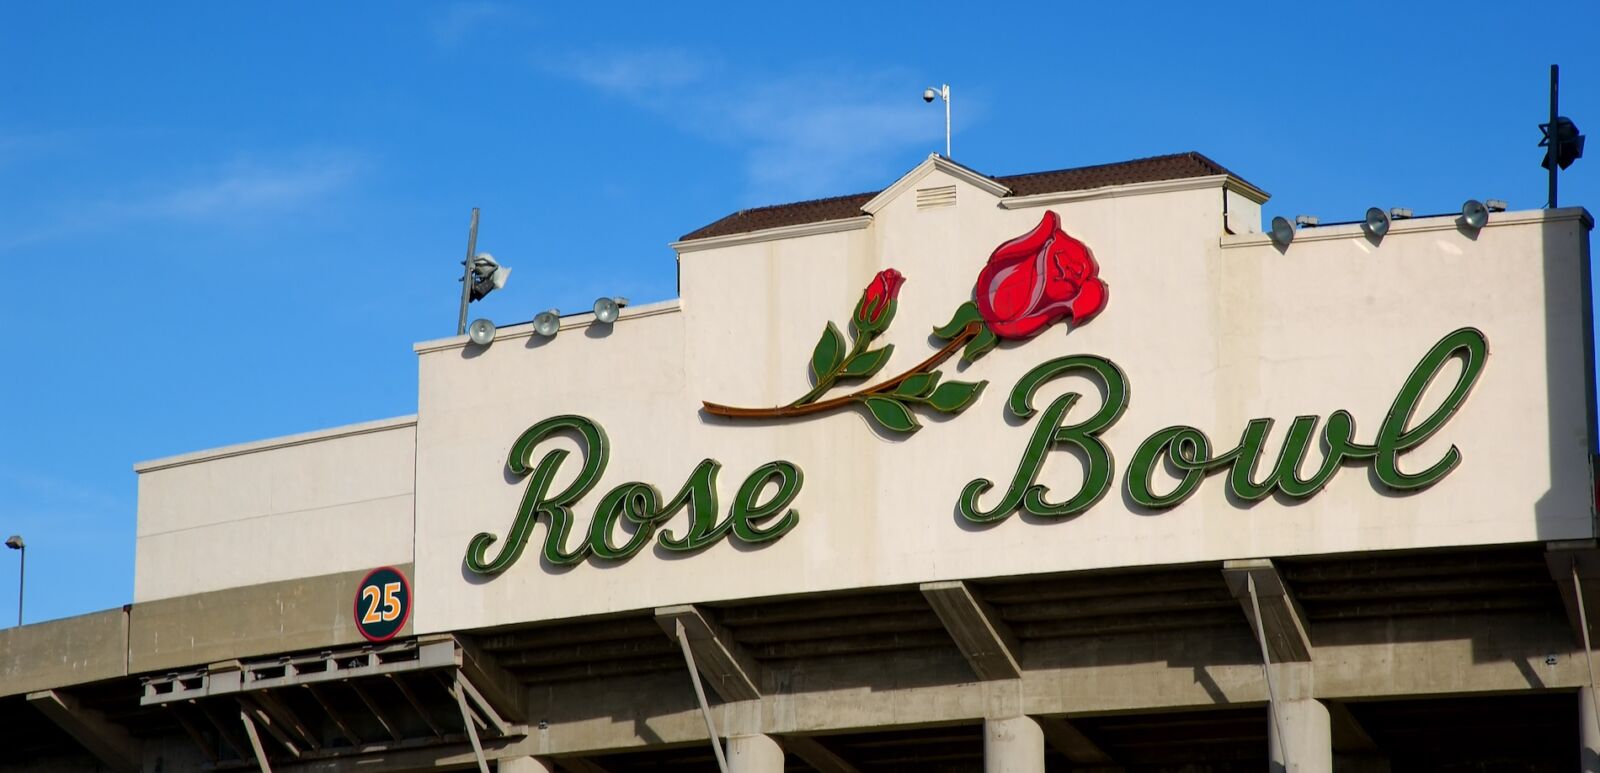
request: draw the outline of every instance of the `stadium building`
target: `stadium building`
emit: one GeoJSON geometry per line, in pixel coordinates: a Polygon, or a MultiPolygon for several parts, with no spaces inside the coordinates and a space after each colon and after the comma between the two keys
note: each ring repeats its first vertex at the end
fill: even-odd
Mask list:
{"type": "Polygon", "coordinates": [[[1563,771],[1600,769],[1600,712],[1589,660],[1600,610],[1600,555],[1596,546],[1588,213],[1579,208],[1461,213],[1264,230],[1265,192],[1203,156],[1191,153],[997,178],[933,156],[877,192],[738,212],[677,240],[681,299],[623,308],[611,323],[587,313],[500,328],[486,345],[462,336],[418,343],[418,414],[140,463],[134,603],[122,608],[0,631],[0,769],[38,771],[272,770],[279,773],[779,771],[1563,771]]]}

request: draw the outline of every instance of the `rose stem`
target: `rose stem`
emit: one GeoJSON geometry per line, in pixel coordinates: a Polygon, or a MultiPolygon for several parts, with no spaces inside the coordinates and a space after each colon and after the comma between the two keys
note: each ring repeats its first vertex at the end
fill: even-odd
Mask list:
{"type": "Polygon", "coordinates": [[[846,405],[860,398],[890,391],[911,376],[928,371],[940,365],[975,336],[984,323],[976,321],[968,324],[959,334],[931,356],[913,368],[885,382],[845,395],[820,402],[765,408],[742,408],[723,405],[707,401],[703,402],[704,411],[713,415],[741,418],[778,418],[813,414],[846,405]]]}
{"type": "Polygon", "coordinates": [[[819,377],[818,383],[802,397],[790,404],[790,407],[808,404],[827,391],[836,383],[846,364],[866,348],[873,335],[857,332],[850,351],[835,370],[825,376],[819,377]]]}

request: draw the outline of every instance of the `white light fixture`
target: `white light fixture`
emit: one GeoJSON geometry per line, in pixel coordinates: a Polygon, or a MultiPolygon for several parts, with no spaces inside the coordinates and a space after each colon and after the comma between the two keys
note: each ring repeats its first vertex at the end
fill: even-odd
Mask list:
{"type": "Polygon", "coordinates": [[[1389,215],[1393,220],[1408,219],[1413,218],[1413,210],[1409,208],[1399,207],[1394,207],[1389,210],[1389,215]]]}
{"type": "Polygon", "coordinates": [[[548,338],[554,337],[560,329],[560,312],[554,308],[540,313],[534,317],[533,324],[535,332],[539,335],[548,338]]]}
{"type": "Polygon", "coordinates": [[[1282,247],[1287,247],[1293,240],[1295,233],[1294,227],[1289,220],[1281,216],[1272,218],[1269,234],[1272,241],[1282,247]]]}
{"type": "Polygon", "coordinates": [[[1362,226],[1369,235],[1376,239],[1381,239],[1387,234],[1390,228],[1390,216],[1379,207],[1370,207],[1366,212],[1362,226]]]}
{"type": "Polygon", "coordinates": [[[1507,211],[1508,204],[1505,200],[1495,199],[1485,199],[1484,204],[1489,212],[1502,212],[1507,211]]]}
{"type": "Polygon", "coordinates": [[[480,318],[472,322],[467,330],[471,342],[479,346],[488,346],[494,339],[496,335],[496,326],[489,320],[480,318]]]}
{"type": "Polygon", "coordinates": [[[612,324],[619,318],[621,309],[628,305],[628,299],[620,297],[601,297],[594,302],[593,311],[597,321],[604,324],[612,324]]]}
{"type": "Polygon", "coordinates": [[[1470,228],[1477,230],[1485,226],[1489,217],[1489,210],[1485,204],[1477,200],[1467,200],[1462,206],[1461,213],[1462,221],[1470,228]]]}
{"type": "Polygon", "coordinates": [[[1319,217],[1311,215],[1306,215],[1302,214],[1295,217],[1295,225],[1302,228],[1309,227],[1315,227],[1319,225],[1320,221],[1319,217]]]}

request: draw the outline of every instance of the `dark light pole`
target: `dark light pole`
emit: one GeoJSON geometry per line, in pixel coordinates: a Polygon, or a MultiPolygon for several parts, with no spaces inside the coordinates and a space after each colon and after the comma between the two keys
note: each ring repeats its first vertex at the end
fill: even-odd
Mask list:
{"type": "Polygon", "coordinates": [[[1583,155],[1585,138],[1572,120],[1559,114],[1558,106],[1559,88],[1559,69],[1557,65],[1550,65],[1550,106],[1549,123],[1538,125],[1544,136],[1538,145],[1547,149],[1541,165],[1548,170],[1548,193],[1547,208],[1558,207],[1558,172],[1568,167],[1583,155]]]}
{"type": "Polygon", "coordinates": [[[26,545],[21,535],[13,535],[5,541],[5,545],[9,548],[20,551],[18,605],[18,618],[17,625],[21,627],[23,618],[23,596],[25,577],[25,565],[26,545]]]}

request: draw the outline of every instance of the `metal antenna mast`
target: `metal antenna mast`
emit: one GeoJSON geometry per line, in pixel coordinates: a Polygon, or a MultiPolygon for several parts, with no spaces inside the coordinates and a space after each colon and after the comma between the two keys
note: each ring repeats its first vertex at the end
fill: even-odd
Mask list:
{"type": "Polygon", "coordinates": [[[468,306],[471,299],[471,293],[474,281],[473,266],[475,251],[475,244],[479,221],[479,208],[473,207],[471,215],[467,250],[464,262],[464,273],[462,281],[462,292],[459,309],[457,335],[465,335],[467,324],[468,306]]]}
{"type": "Polygon", "coordinates": [[[1559,88],[1559,66],[1552,64],[1550,68],[1550,104],[1549,123],[1538,125],[1544,136],[1538,145],[1547,149],[1542,164],[1548,171],[1548,196],[1547,207],[1555,209],[1558,205],[1558,171],[1569,166],[1583,155],[1585,138],[1572,120],[1559,114],[1558,106],[1559,88]]]}

